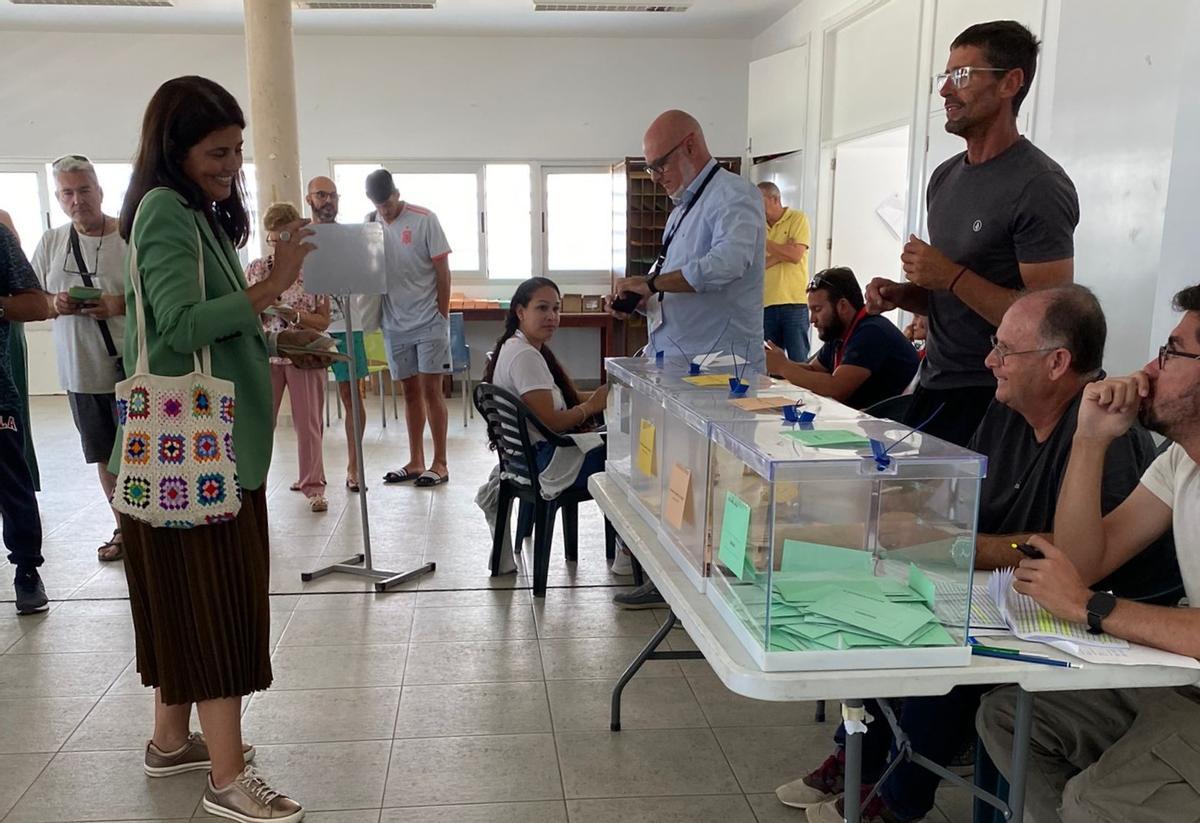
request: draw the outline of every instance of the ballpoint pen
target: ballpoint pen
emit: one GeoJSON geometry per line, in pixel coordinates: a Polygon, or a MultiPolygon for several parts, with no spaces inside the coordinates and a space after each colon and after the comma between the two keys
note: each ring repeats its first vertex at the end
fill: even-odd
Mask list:
{"type": "Polygon", "coordinates": [[[1020,652],[1012,653],[989,650],[976,645],[971,645],[972,655],[977,656],[1019,661],[1065,668],[1080,668],[1079,664],[1047,657],[1028,655],[1020,652]]]}

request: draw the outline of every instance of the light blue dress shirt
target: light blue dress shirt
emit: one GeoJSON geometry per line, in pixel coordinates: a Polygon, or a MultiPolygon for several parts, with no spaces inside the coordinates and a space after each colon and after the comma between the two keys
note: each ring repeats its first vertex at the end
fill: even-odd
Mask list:
{"type": "MultiPolygon", "coordinates": [[[[748,359],[753,370],[765,371],[763,340],[763,302],[766,222],[761,194],[754,184],[722,168],[715,174],[671,241],[662,272],[680,271],[696,293],[666,293],[660,303],[656,294],[646,303],[651,339],[646,354],[652,357],[658,350],[675,357],[682,351],[692,358],[713,351],[733,352],[748,359]]],[[[689,185],[668,219],[663,236],[668,236],[716,162],[712,159],[689,185]]]]}

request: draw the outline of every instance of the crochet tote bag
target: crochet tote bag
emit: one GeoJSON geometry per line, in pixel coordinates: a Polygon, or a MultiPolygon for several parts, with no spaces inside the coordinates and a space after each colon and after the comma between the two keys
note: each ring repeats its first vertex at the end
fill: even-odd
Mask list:
{"type": "MultiPolygon", "coordinates": [[[[154,527],[187,528],[234,519],[241,507],[241,489],[237,479],[233,435],[236,390],[232,381],[212,377],[209,347],[205,347],[194,355],[195,371],[183,376],[158,376],[150,372],[141,281],[137,261],[137,249],[131,235],[129,271],[134,290],[138,355],[133,375],[115,386],[120,423],[123,427],[120,468],[112,503],[115,510],[154,527]]],[[[204,261],[200,233],[197,227],[198,276],[202,301],[205,293],[204,261]]]]}

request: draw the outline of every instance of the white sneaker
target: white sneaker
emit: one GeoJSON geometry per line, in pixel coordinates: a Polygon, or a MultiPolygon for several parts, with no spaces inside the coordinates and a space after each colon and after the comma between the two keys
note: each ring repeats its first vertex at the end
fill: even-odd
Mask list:
{"type": "Polygon", "coordinates": [[[633,574],[632,557],[628,549],[619,538],[617,538],[615,555],[610,568],[612,574],[620,576],[630,576],[633,574]]]}

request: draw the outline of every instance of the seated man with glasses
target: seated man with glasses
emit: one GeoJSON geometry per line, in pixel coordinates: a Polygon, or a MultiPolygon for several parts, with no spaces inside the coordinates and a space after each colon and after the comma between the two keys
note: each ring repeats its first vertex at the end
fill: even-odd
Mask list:
{"type": "MultiPolygon", "coordinates": [[[[988,474],[981,487],[975,567],[982,570],[1015,566],[1022,556],[1011,545],[1028,541],[1035,535],[1048,536],[1055,528],[1055,502],[1065,477],[1083,393],[1101,374],[1107,323],[1098,301],[1088,289],[1075,285],[1030,292],[1007,310],[985,362],[997,381],[995,397],[969,446],[988,457],[988,474]]],[[[973,743],[975,732],[973,721],[984,687],[960,687],[943,696],[905,699],[899,720],[915,751],[944,767],[973,743]]],[[[1114,590],[1130,597],[1168,602],[1179,598],[1179,571],[1169,533],[1148,550],[1122,565],[1116,563],[1088,579],[1100,589],[1114,590]]],[[[1097,472],[1096,508],[1112,511],[1134,491],[1141,475],[1154,459],[1154,445],[1145,429],[1133,425],[1116,438],[1097,472]]],[[[890,823],[918,820],[932,809],[940,777],[910,762],[902,762],[863,812],[866,823],[890,823]]],[[[779,788],[776,795],[787,805],[807,808],[809,821],[842,821],[841,793],[844,785],[844,756],[840,750],[809,775],[779,788]]],[[[886,766],[893,735],[879,707],[869,702],[868,711],[875,718],[863,740],[864,795],[886,766]]]]}
{"type": "MultiPolygon", "coordinates": [[[[1200,657],[1200,438],[1200,284],[1178,292],[1173,307],[1185,313],[1156,359],[1132,376],[1093,383],[1084,390],[1069,463],[1055,514],[1054,545],[1034,539],[1045,559],[1020,561],[1015,586],[1056,616],[1129,641],[1191,657],[1200,657]],[[1126,600],[1095,581],[1110,569],[1144,555],[1153,541],[1174,530],[1182,581],[1191,608],[1171,608],[1126,600]],[[1138,420],[1173,443],[1153,463],[1126,501],[1103,517],[1100,502],[1105,481],[1104,469],[1138,420]]],[[[1200,751],[1200,690],[1187,686],[1175,688],[1042,693],[1034,703],[1027,803],[1030,818],[1073,822],[1101,820],[1174,820],[1194,817],[1200,795],[1196,766],[1200,751]]],[[[977,719],[980,738],[1003,773],[1010,773],[1016,690],[1004,686],[985,697],[977,719]]]]}
{"type": "MultiPolygon", "coordinates": [[[[53,332],[60,385],[66,391],[86,463],[95,464],[105,498],[111,500],[117,477],[107,469],[117,434],[115,384],[124,378],[121,356],[124,338],[126,242],[119,236],[117,219],[102,213],[103,195],[93,164],[83,155],[63,155],[52,163],[56,200],[70,223],[44,233],[30,261],[44,289],[52,295],[53,332]]],[[[98,548],[98,558],[104,562],[122,558],[123,548],[119,523],[111,538],[98,548]]]]}
{"type": "Polygon", "coordinates": [[[887,318],[867,314],[861,289],[852,270],[843,266],[821,271],[812,278],[807,287],[808,308],[823,346],[807,363],[790,361],[782,349],[768,342],[766,352],[767,373],[784,378],[793,384],[859,409],[864,409],[880,401],[903,393],[912,380],[920,364],[920,356],[900,330],[887,318]]]}

